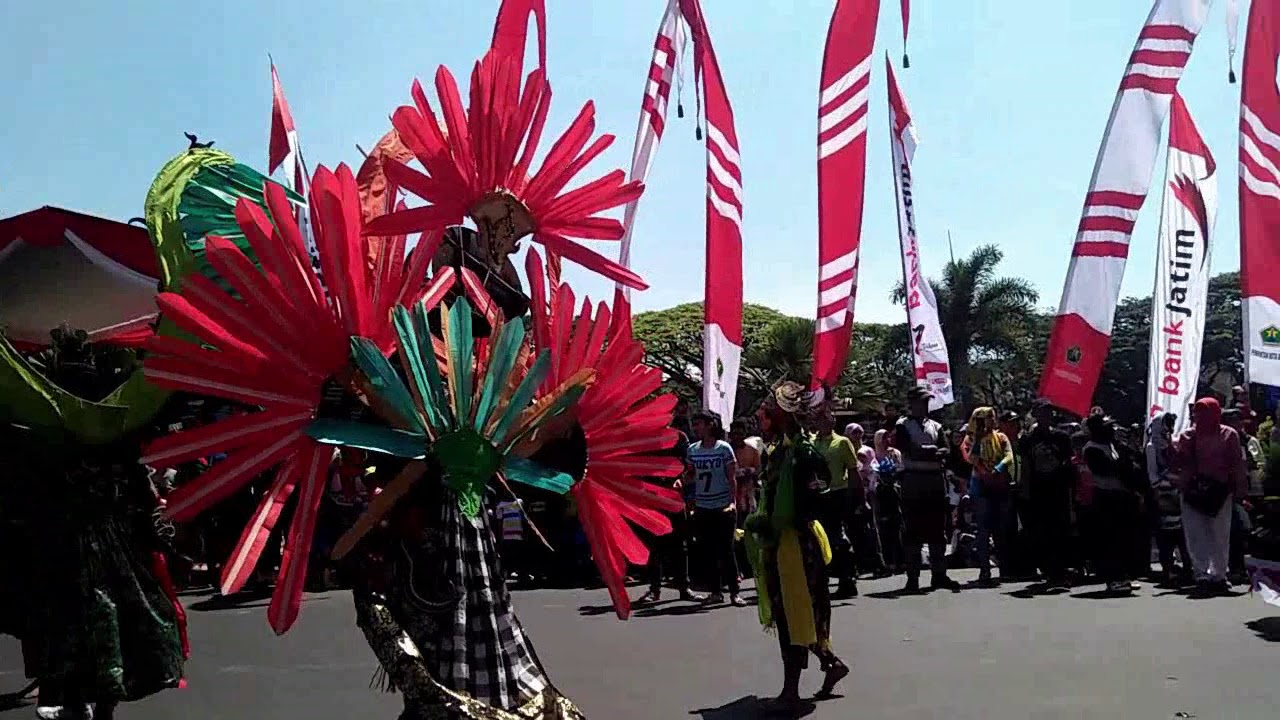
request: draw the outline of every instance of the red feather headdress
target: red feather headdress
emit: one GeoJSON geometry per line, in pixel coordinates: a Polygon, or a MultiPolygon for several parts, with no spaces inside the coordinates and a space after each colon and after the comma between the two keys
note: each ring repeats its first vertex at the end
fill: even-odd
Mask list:
{"type": "Polygon", "coordinates": [[[233,290],[228,291],[196,272],[183,278],[179,293],[161,292],[156,299],[163,314],[196,339],[192,341],[157,336],[149,342],[145,376],[157,385],[261,407],[260,411],[243,414],[158,439],[147,448],[142,463],[165,468],[226,452],[226,458],[167,497],[167,512],[174,520],[188,520],[238,492],[256,477],[276,467],[275,477],[226,563],[221,580],[223,593],[235,593],[246,583],[286,502],[296,489],[299,499],[267,616],[278,634],[288,629],[297,617],[318,508],[334,451],[304,434],[320,407],[326,386],[349,382],[349,337],[368,337],[389,353],[395,343],[389,315],[393,305],[425,299],[437,304],[454,283],[454,272],[448,268],[423,286],[426,267],[442,236],[425,236],[405,262],[403,237],[384,243],[372,268],[367,262],[357,185],[349,168],[339,164],[336,174],[321,166],[313,174],[309,207],[327,290],[314,272],[290,203],[281,187],[268,182],[264,196],[271,216],[243,198],[236,206],[236,218],[262,267],[255,266],[232,242],[215,236],[207,237],[208,259],[233,290]]]}
{"type": "Polygon", "coordinates": [[[678,477],[683,466],[678,458],[654,454],[671,448],[678,437],[670,422],[677,397],[659,393],[662,372],[642,364],[643,346],[633,338],[629,308],[620,291],[616,293],[613,312],[603,301],[593,312],[588,298],[575,318],[575,296],[568,284],[561,284],[548,300],[541,257],[532,249],[525,258],[531,298],[533,343],[538,350],[550,349],[552,369],[541,391],[547,393],[584,368],[595,369],[595,382],[581,397],[574,412],[586,438],[587,462],[584,476],[571,489],[594,558],[620,618],[629,617],[630,604],[625,587],[626,564],[646,565],[650,553],[630,525],[636,525],[658,536],[672,531],[667,513],[681,512],[684,504],[678,492],[646,482],[646,478],[678,477]]]}
{"type": "Polygon", "coordinates": [[[613,142],[613,135],[602,135],[587,145],[595,130],[594,105],[588,101],[565,133],[555,142],[536,173],[529,170],[544,129],[552,93],[542,68],[532,71],[521,87],[522,58],[498,48],[488,52],[472,71],[469,104],[465,109],[453,74],[440,66],[434,81],[444,121],[438,120],[419,82],[412,84],[413,106],[400,106],[392,116],[392,124],[425,170],[424,174],[392,159],[385,160],[385,172],[392,182],[430,203],[424,206],[397,211],[370,221],[366,234],[387,235],[438,231],[471,217],[499,261],[516,249],[518,241],[527,235],[551,252],[627,286],[642,289],[648,287],[637,274],[573,240],[619,240],[624,233],[621,222],[597,214],[621,206],[642,195],[643,183],[628,182],[620,169],[570,191],[564,191],[570,181],[613,142]]]}

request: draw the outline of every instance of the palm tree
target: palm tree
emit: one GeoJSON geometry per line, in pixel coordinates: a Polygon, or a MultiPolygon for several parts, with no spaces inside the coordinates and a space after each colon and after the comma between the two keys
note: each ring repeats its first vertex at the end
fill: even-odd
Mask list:
{"type": "MultiPolygon", "coordinates": [[[[969,257],[947,262],[940,279],[929,280],[938,302],[939,317],[950,358],[957,400],[974,385],[973,368],[976,363],[995,357],[1010,358],[1024,354],[1027,347],[1026,338],[1034,318],[1038,292],[1023,278],[997,276],[997,269],[1003,258],[1003,252],[995,245],[983,245],[974,250],[969,257]]],[[[905,302],[905,289],[900,282],[890,294],[894,302],[905,302]]]]}
{"type": "Polygon", "coordinates": [[[761,389],[767,390],[779,381],[788,380],[804,383],[809,381],[812,365],[814,333],[814,320],[800,317],[782,317],[769,324],[758,339],[744,348],[742,372],[746,379],[761,389]]]}

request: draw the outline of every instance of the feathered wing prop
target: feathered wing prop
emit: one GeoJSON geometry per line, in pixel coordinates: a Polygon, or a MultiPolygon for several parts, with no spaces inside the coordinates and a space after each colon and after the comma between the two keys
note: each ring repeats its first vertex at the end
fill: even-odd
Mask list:
{"type": "MultiPolygon", "coordinates": [[[[354,177],[344,164],[334,173],[321,166],[312,178],[310,212],[328,285],[327,295],[313,269],[285,189],[273,183],[265,184],[265,210],[243,198],[235,207],[239,227],[261,266],[256,265],[234,244],[217,236],[206,239],[208,261],[230,287],[224,288],[200,274],[189,275],[179,293],[164,292],[156,297],[162,312],[195,340],[156,337],[150,342],[145,376],[158,386],[217,397],[259,409],[158,439],[147,448],[142,463],[167,468],[222,452],[228,457],[197,479],[175,490],[168,498],[167,514],[175,520],[188,520],[236,493],[259,475],[276,468],[274,480],[225,565],[221,590],[230,595],[247,582],[286,501],[295,493],[299,500],[267,618],[278,634],[286,631],[297,617],[309,551],[333,449],[310,440],[305,431],[321,411],[326,395],[345,386],[351,374],[348,336],[382,338],[388,335],[390,302],[373,293],[376,282],[364,260],[359,204],[354,177]]],[[[410,278],[408,296],[441,297],[453,277],[447,272],[420,292],[410,278]]]]}
{"type": "Polygon", "coordinates": [[[581,372],[594,372],[595,382],[582,394],[574,413],[587,441],[586,474],[571,487],[593,555],[620,619],[628,618],[631,606],[625,589],[626,563],[646,564],[650,554],[631,526],[635,525],[657,536],[672,531],[667,513],[681,512],[683,504],[678,492],[646,482],[646,478],[674,478],[683,470],[679,459],[656,455],[674,444],[678,433],[670,427],[676,397],[669,394],[660,394],[661,372],[642,364],[643,347],[632,337],[629,306],[617,290],[612,311],[604,302],[593,309],[588,299],[575,314],[575,295],[566,283],[549,297],[543,283],[542,260],[534,250],[526,257],[526,269],[531,288],[534,347],[550,354],[551,369],[538,392],[544,397],[581,372]]]}

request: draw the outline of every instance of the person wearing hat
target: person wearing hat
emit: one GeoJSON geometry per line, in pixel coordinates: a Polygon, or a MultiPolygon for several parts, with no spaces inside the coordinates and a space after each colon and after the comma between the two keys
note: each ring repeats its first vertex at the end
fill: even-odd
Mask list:
{"type": "Polygon", "coordinates": [[[901,480],[901,504],[904,523],[904,543],[907,566],[907,581],[903,592],[918,592],[922,560],[921,555],[922,547],[928,545],[930,559],[932,588],[959,591],[959,585],[947,576],[946,555],[946,527],[949,508],[944,471],[947,449],[941,425],[928,417],[930,394],[926,388],[915,386],[908,393],[908,415],[898,420],[894,432],[894,445],[902,452],[904,464],[901,480]]]}

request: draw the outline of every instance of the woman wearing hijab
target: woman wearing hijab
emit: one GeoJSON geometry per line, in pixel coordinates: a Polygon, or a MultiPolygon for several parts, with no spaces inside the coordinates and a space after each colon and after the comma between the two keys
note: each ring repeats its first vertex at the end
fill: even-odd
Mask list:
{"type": "Polygon", "coordinates": [[[1167,412],[1159,412],[1149,420],[1147,431],[1147,441],[1145,449],[1147,474],[1154,498],[1153,510],[1155,535],[1161,566],[1166,582],[1175,583],[1189,578],[1190,570],[1189,556],[1182,524],[1181,498],[1176,485],[1173,469],[1173,430],[1177,416],[1167,412]],[[1179,554],[1181,568],[1174,560],[1175,549],[1179,554]]]}
{"type": "Polygon", "coordinates": [[[1179,471],[1177,475],[1182,493],[1182,522],[1198,588],[1204,595],[1228,591],[1231,585],[1227,579],[1233,506],[1232,497],[1244,497],[1247,492],[1245,460],[1236,431],[1222,424],[1222,408],[1216,399],[1204,398],[1196,402],[1192,411],[1193,426],[1174,442],[1174,447],[1179,471]]]}
{"type": "Polygon", "coordinates": [[[902,543],[902,523],[898,477],[903,464],[901,452],[889,445],[889,430],[881,429],[876,431],[873,439],[876,467],[876,481],[873,493],[872,507],[881,550],[886,570],[892,574],[900,571],[905,562],[905,554],[902,543]]]}
{"type": "MultiPolygon", "coordinates": [[[[976,500],[978,520],[976,544],[978,566],[980,570],[979,584],[992,585],[990,554],[992,537],[1002,544],[1005,535],[1004,530],[1007,521],[1010,498],[1010,480],[1009,469],[1014,460],[1012,446],[1007,436],[996,428],[996,411],[990,407],[981,407],[974,410],[968,424],[968,433],[960,449],[971,469],[969,495],[976,500]]],[[[998,549],[997,558],[1006,550],[1002,545],[998,549]]]]}
{"type": "Polygon", "coordinates": [[[826,676],[818,697],[829,696],[836,685],[850,670],[832,651],[830,643],[831,609],[826,565],[831,561],[831,550],[818,518],[820,493],[830,483],[827,463],[801,428],[800,415],[811,416],[823,408],[823,391],[809,392],[797,383],[786,382],[779,384],[756,412],[766,443],[760,507],[746,522],[748,553],[760,585],[758,608],[761,624],[778,635],[784,670],[784,688],[776,701],[781,709],[793,709],[800,703],[799,679],[811,653],[817,657],[826,676]]]}
{"type": "Polygon", "coordinates": [[[1133,538],[1140,519],[1138,495],[1130,490],[1127,468],[1116,445],[1115,426],[1111,418],[1096,412],[1088,417],[1086,424],[1089,440],[1081,453],[1093,482],[1092,521],[1094,535],[1095,567],[1110,594],[1132,594],[1131,575],[1133,538]]]}

